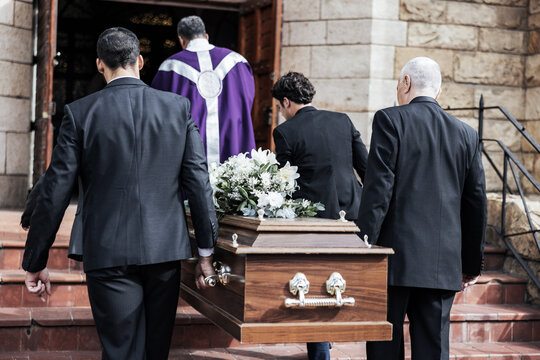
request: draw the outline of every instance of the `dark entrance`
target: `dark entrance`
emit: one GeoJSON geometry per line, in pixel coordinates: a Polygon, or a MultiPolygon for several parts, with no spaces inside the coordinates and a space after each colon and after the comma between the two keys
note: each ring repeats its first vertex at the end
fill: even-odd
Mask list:
{"type": "Polygon", "coordinates": [[[56,133],[63,116],[64,105],[101,89],[105,86],[105,81],[96,69],[96,41],[99,35],[104,29],[115,26],[125,27],[135,32],[140,40],[141,50],[145,63],[141,73],[141,79],[149,85],[163,60],[181,50],[176,34],[176,25],[182,17],[195,14],[201,16],[205,22],[212,44],[237,50],[238,28],[238,12],[209,9],[198,9],[103,1],[81,0],[60,0],[58,7],[57,49],[58,55],[56,59],[58,63],[54,70],[53,99],[56,104],[56,113],[53,117],[53,123],[56,133]]]}
{"type": "Polygon", "coordinates": [[[140,39],[141,49],[145,62],[141,75],[143,81],[150,83],[163,60],[181,50],[176,33],[176,23],[184,16],[199,15],[205,22],[211,43],[234,50],[245,56],[251,65],[254,73],[256,91],[252,115],[257,146],[273,149],[271,134],[277,123],[277,107],[270,94],[270,88],[278,76],[281,39],[281,22],[282,0],[206,0],[202,1],[144,0],[52,0],[40,2],[38,26],[38,88],[36,130],[34,169],[34,182],[42,175],[49,163],[54,140],[51,135],[53,126],[56,134],[62,119],[64,105],[103,88],[105,83],[101,75],[97,73],[95,62],[96,56],[95,44],[99,34],[108,27],[123,26],[135,32],[140,39]]]}

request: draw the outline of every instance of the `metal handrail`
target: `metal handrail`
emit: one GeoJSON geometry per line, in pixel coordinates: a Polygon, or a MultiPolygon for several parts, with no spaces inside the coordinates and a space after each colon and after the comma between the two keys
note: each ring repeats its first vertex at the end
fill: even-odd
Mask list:
{"type": "Polygon", "coordinates": [[[480,141],[480,145],[482,152],[496,173],[502,184],[501,227],[489,224],[503,241],[515,258],[538,288],[540,289],[540,281],[510,241],[510,238],[521,235],[532,234],[535,240],[537,246],[540,252],[540,240],[538,236],[539,229],[535,229],[524,192],[516,169],[531,183],[538,192],[540,192],[540,185],[536,179],[527,170],[508,147],[500,140],[483,138],[484,111],[495,109],[500,111],[514,126],[533,148],[536,152],[540,154],[540,146],[526,130],[524,126],[520,123],[502,106],[492,106],[488,107],[484,106],[483,94],[480,99],[478,107],[447,108],[446,111],[471,110],[479,110],[479,116],[478,132],[480,141]],[[508,170],[509,168],[514,180],[526,214],[530,230],[518,233],[506,233],[507,193],[514,194],[508,183],[508,170]],[[497,143],[504,155],[502,173],[498,168],[489,154],[483,146],[485,142],[497,143]]]}

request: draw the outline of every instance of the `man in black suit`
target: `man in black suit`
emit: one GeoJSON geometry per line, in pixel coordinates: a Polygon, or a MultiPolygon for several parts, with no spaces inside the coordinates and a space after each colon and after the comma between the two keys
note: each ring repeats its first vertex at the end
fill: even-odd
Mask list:
{"type": "Polygon", "coordinates": [[[217,235],[217,224],[202,141],[189,112],[189,102],[181,96],[152,89],[139,80],[139,71],[144,64],[139,52],[139,42],[135,34],[125,28],[111,28],[101,33],[97,45],[97,68],[109,83],[103,90],[67,105],[58,140],[50,166],[45,175],[31,222],[22,266],[27,272],[26,284],[29,291],[39,296],[50,293],[49,275],[46,266],[49,251],[79,175],[82,182],[84,201],[82,220],[84,263],[91,306],[103,349],[103,359],[167,359],[174,325],[180,281],[180,259],[192,257],[183,205],[182,188],[188,197],[200,255],[196,278],[197,286],[204,287],[204,277],[212,274],[212,254],[217,235]]]}
{"type": "MultiPolygon", "coordinates": [[[[354,169],[362,180],[366,171],[367,157],[367,150],[358,132],[347,115],[342,113],[318,110],[310,104],[316,91],[310,81],[300,73],[290,72],[278,80],[272,89],[272,96],[280,102],[281,113],[288,120],[274,129],[273,135],[276,146],[277,161],[283,166],[287,162],[298,167],[299,178],[298,182],[299,188],[292,196],[323,203],[326,209],[316,215],[323,218],[338,219],[340,210],[346,211],[346,219],[356,221],[360,204],[361,186],[354,172],[354,169]]],[[[329,343],[307,343],[309,360],[329,360],[329,343]]]]}
{"type": "Polygon", "coordinates": [[[388,319],[393,325],[393,338],[391,342],[367,342],[367,355],[370,360],[404,359],[403,324],[406,313],[410,322],[412,359],[449,359],[449,329],[450,311],[455,293],[476,281],[482,269],[486,221],[486,207],[485,182],[478,135],[475,130],[443,111],[436,100],[440,92],[441,76],[438,64],[429,58],[414,58],[403,67],[397,89],[399,106],[378,111],[375,115],[363,195],[358,222],[362,236],[368,235],[370,243],[393,248],[396,253],[389,258],[388,281],[388,319]]]}

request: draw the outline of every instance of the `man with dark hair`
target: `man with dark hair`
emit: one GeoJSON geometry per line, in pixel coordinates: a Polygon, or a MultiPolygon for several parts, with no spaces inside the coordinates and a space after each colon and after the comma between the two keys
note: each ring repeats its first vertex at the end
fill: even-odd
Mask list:
{"type": "Polygon", "coordinates": [[[199,16],[189,16],[180,20],[177,30],[180,43],[183,51],[175,54],[162,63],[152,83],[153,88],[173,92],[186,97],[191,101],[191,115],[201,130],[202,140],[205,145],[208,164],[223,162],[231,156],[250,151],[255,148],[255,142],[251,117],[251,111],[255,92],[252,71],[245,58],[231,50],[214,46],[209,43],[204,23],[199,16]]]}
{"type": "Polygon", "coordinates": [[[97,68],[108,84],[104,89],[67,105],[58,140],[49,168],[43,178],[32,216],[23,261],[28,291],[41,297],[52,292],[47,267],[48,254],[79,175],[81,180],[84,203],[82,214],[83,261],[92,311],[102,346],[103,359],[128,360],[167,359],[174,325],[180,282],[180,260],[192,257],[181,192],[181,188],[189,200],[199,251],[196,281],[198,287],[205,287],[204,278],[212,274],[212,254],[217,235],[217,223],[202,142],[196,126],[190,116],[188,100],[175,94],[154,90],[139,80],[139,72],[143,65],[137,36],[125,28],[110,28],[100,35],[97,46],[97,68]]]}
{"type": "MultiPolygon", "coordinates": [[[[367,151],[358,132],[347,115],[342,113],[318,110],[310,104],[316,92],[310,81],[300,73],[290,72],[279,79],[272,88],[272,96],[280,102],[281,113],[288,120],[274,129],[273,135],[276,146],[277,161],[283,166],[288,162],[292,165],[297,166],[300,177],[298,181],[299,188],[293,196],[323,203],[326,208],[316,216],[324,218],[338,219],[342,210],[346,212],[346,219],[356,221],[360,204],[361,186],[354,172],[363,180],[367,162],[367,151]]],[[[307,344],[309,360],[329,360],[329,342],[307,344]]]]}
{"type": "Polygon", "coordinates": [[[408,62],[402,70],[397,89],[398,106],[380,110],[375,115],[363,197],[358,221],[362,236],[367,235],[371,243],[393,248],[396,253],[388,258],[388,319],[393,325],[392,342],[368,342],[366,347],[368,360],[404,360],[403,322],[408,315],[413,360],[444,360],[449,358],[450,313],[455,293],[475,282],[481,272],[486,225],[486,205],[485,182],[478,135],[476,131],[444,111],[437,102],[441,87],[440,67],[434,60],[424,57],[417,57],[408,62]]]}

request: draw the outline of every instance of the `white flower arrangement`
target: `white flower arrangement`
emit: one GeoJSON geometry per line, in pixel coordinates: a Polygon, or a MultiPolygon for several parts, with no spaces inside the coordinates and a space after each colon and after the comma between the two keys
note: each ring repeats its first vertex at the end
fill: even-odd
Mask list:
{"type": "Polygon", "coordinates": [[[227,214],[249,216],[255,216],[260,208],[264,210],[264,216],[290,219],[299,216],[315,216],[317,212],[324,210],[324,204],[316,203],[303,199],[292,199],[292,194],[298,189],[296,180],[300,177],[295,166],[291,166],[288,161],[282,168],[278,168],[279,164],[276,159],[276,155],[268,150],[251,150],[250,158],[247,152],[231,157],[221,165],[214,163],[210,165],[210,181],[214,194],[214,202],[217,213],[220,217],[227,214]]]}

